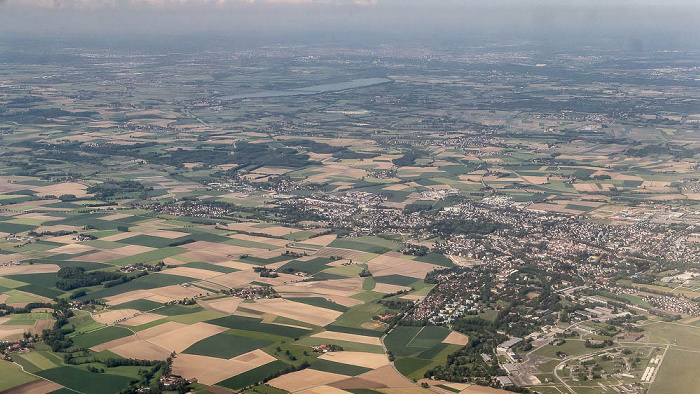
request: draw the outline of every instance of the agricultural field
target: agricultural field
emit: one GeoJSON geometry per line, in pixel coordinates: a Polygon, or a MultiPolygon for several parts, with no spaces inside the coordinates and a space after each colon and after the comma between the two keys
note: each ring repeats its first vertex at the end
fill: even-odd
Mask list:
{"type": "Polygon", "coordinates": [[[35,48],[21,38],[0,41],[0,347],[9,360],[0,360],[0,390],[16,388],[16,392],[130,393],[168,383],[169,391],[327,394],[352,393],[498,393],[511,380],[519,389],[549,393],[661,392],[699,386],[696,370],[700,321],[700,165],[700,119],[696,52],[615,53],[601,49],[539,50],[530,43],[491,43],[445,51],[416,44],[353,47],[264,45],[238,50],[193,40],[192,51],[159,44],[151,52],[60,41],[35,48]],[[514,340],[518,343],[503,351],[498,345],[514,340]]]}

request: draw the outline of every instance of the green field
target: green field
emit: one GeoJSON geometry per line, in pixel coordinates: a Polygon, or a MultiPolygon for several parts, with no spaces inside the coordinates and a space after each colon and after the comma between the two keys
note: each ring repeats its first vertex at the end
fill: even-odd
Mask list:
{"type": "Polygon", "coordinates": [[[263,379],[290,366],[282,361],[277,360],[230,378],[216,384],[216,385],[236,390],[255,384],[263,380],[263,379]]]}
{"type": "MultiPolygon", "coordinates": [[[[373,322],[372,318],[385,309],[384,307],[378,304],[373,304],[363,304],[354,306],[344,313],[335,321],[334,325],[355,328],[362,328],[363,323],[373,322]]],[[[384,330],[380,328],[376,331],[384,330]]]]}
{"type": "Polygon", "coordinates": [[[328,263],[332,262],[333,260],[326,258],[319,257],[306,261],[301,261],[295,260],[287,263],[277,269],[277,272],[298,272],[296,271],[304,272],[308,274],[315,274],[327,268],[328,268],[328,263]]]}
{"type": "Polygon", "coordinates": [[[185,277],[166,274],[159,273],[155,274],[150,274],[130,281],[126,283],[107,288],[102,288],[81,298],[82,299],[99,299],[104,298],[134,290],[143,290],[190,282],[193,279],[185,277]]]}
{"type": "Polygon", "coordinates": [[[403,286],[409,286],[413,283],[418,281],[416,278],[399,275],[389,275],[385,276],[373,277],[377,283],[382,283],[403,286]]]}
{"type": "Polygon", "coordinates": [[[223,273],[229,273],[239,271],[236,269],[219,265],[201,262],[192,262],[179,266],[181,267],[185,267],[202,269],[210,271],[218,272],[223,273]]]}
{"type": "Polygon", "coordinates": [[[395,242],[376,237],[357,237],[355,238],[340,238],[335,240],[327,246],[335,248],[350,249],[372,253],[382,254],[392,250],[400,249],[401,245],[395,242]]]}
{"type": "Polygon", "coordinates": [[[358,366],[345,364],[331,361],[327,360],[317,360],[312,364],[310,368],[316,370],[334,373],[351,376],[356,376],[361,374],[372,370],[373,369],[358,366]]]}
{"type": "Polygon", "coordinates": [[[139,299],[116,305],[111,307],[111,309],[134,309],[140,311],[148,311],[163,306],[163,304],[156,302],[144,299],[139,299]]]}
{"type": "Polygon", "coordinates": [[[152,263],[157,262],[165,258],[177,255],[186,252],[186,249],[178,247],[166,247],[154,250],[110,261],[109,264],[122,266],[130,264],[145,263],[152,263]]]}
{"type": "Polygon", "coordinates": [[[11,290],[4,293],[10,297],[4,302],[9,303],[24,303],[39,302],[43,302],[41,299],[36,297],[29,294],[23,293],[17,290],[11,290]]]}
{"type": "Polygon", "coordinates": [[[37,375],[60,384],[64,386],[80,392],[93,394],[108,394],[117,393],[128,386],[131,379],[127,377],[117,375],[92,373],[78,367],[70,367],[66,366],[37,372],[37,375]]]}
{"type": "Polygon", "coordinates": [[[449,334],[450,330],[446,328],[437,326],[413,327],[415,326],[396,326],[385,339],[385,344],[389,350],[397,356],[410,356],[429,349],[441,343],[449,334]]]}
{"type": "Polygon", "coordinates": [[[295,342],[296,344],[309,347],[318,345],[329,344],[335,344],[341,346],[347,351],[367,352],[372,353],[383,354],[384,350],[382,346],[347,341],[322,338],[305,337],[295,342]]]}
{"type": "Polygon", "coordinates": [[[24,367],[25,371],[32,373],[36,373],[38,371],[46,369],[56,368],[58,365],[48,358],[45,355],[38,351],[33,351],[28,353],[19,355],[13,356],[13,360],[24,367]]]}
{"type": "Polygon", "coordinates": [[[288,300],[302,303],[319,307],[333,310],[343,312],[347,311],[349,308],[331,301],[325,298],[319,297],[289,297],[288,300]]]}
{"type": "Polygon", "coordinates": [[[0,361],[0,391],[2,391],[19,385],[31,382],[38,379],[37,378],[24,372],[17,366],[10,362],[0,361]]]}
{"type": "Polygon", "coordinates": [[[31,325],[35,324],[39,320],[49,320],[53,319],[51,313],[41,312],[37,312],[33,313],[28,313],[16,314],[12,315],[12,319],[2,324],[5,325],[31,325]]]}
{"type": "Polygon", "coordinates": [[[109,326],[89,333],[77,335],[72,338],[74,348],[88,348],[116,339],[132,335],[131,331],[125,328],[112,326],[109,326]]]}
{"type": "Polygon", "coordinates": [[[199,341],[183,351],[184,353],[200,355],[220,358],[229,359],[272,344],[274,342],[266,340],[239,336],[227,333],[221,333],[199,341]]]}
{"type": "Polygon", "coordinates": [[[690,365],[700,365],[700,353],[686,351],[671,348],[667,351],[655,380],[648,392],[651,394],[691,392],[696,388],[700,387],[700,375],[692,368],[686,368],[690,365]]]}
{"type": "Polygon", "coordinates": [[[238,316],[229,316],[207,321],[208,323],[234,329],[254,331],[281,336],[291,338],[297,338],[309,333],[311,331],[298,328],[279,325],[262,323],[260,319],[238,316]]]}

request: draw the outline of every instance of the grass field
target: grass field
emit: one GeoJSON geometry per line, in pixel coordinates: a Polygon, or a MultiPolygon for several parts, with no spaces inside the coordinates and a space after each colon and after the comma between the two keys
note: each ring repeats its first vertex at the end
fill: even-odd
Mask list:
{"type": "Polygon", "coordinates": [[[0,277],[0,287],[2,287],[12,289],[20,287],[27,285],[27,283],[25,282],[20,281],[7,278],[3,277],[0,277]]]}
{"type": "Polygon", "coordinates": [[[97,394],[108,394],[117,393],[128,386],[131,379],[127,377],[108,374],[102,374],[92,373],[77,367],[70,367],[66,366],[37,372],[38,375],[67,387],[84,393],[97,394]]]}
{"type": "Polygon", "coordinates": [[[207,323],[218,325],[224,327],[235,329],[261,332],[291,338],[297,338],[309,333],[311,331],[298,328],[271,324],[262,323],[260,319],[238,316],[229,316],[207,321],[207,323]]]}
{"type": "Polygon", "coordinates": [[[39,302],[43,302],[38,298],[29,294],[22,293],[17,290],[11,290],[4,293],[10,297],[4,302],[9,303],[22,303],[39,302]]]}
{"type": "Polygon", "coordinates": [[[73,347],[78,348],[86,347],[87,348],[94,346],[116,339],[128,336],[132,334],[132,332],[126,328],[110,326],[96,331],[84,334],[78,335],[72,338],[73,342],[73,347]]]}
{"type": "Polygon", "coordinates": [[[408,376],[414,372],[425,367],[432,362],[428,360],[416,358],[399,358],[395,361],[395,365],[398,371],[405,376],[408,376]]]}
{"type": "Polygon", "coordinates": [[[569,355],[579,355],[587,353],[594,351],[593,350],[584,346],[585,341],[575,340],[571,340],[567,339],[567,342],[559,346],[549,345],[542,348],[532,353],[537,355],[555,358],[558,358],[557,352],[561,352],[565,353],[569,355]]]}
{"type": "Polygon", "coordinates": [[[180,266],[185,267],[202,269],[210,271],[218,272],[223,273],[229,273],[239,271],[236,269],[224,266],[213,264],[201,262],[192,262],[180,266]]]}
{"type": "Polygon", "coordinates": [[[12,319],[4,323],[4,325],[31,325],[35,324],[39,320],[49,320],[53,319],[50,313],[42,312],[36,312],[34,313],[25,313],[12,315],[12,319]]]}
{"type": "MultiPolygon", "coordinates": [[[[222,313],[206,310],[193,313],[170,316],[166,320],[187,324],[193,324],[199,322],[206,321],[226,316],[222,313]]],[[[160,310],[156,311],[156,313],[160,310]]]]}
{"type": "Polygon", "coordinates": [[[390,275],[375,277],[374,278],[377,283],[383,283],[402,286],[409,286],[418,280],[416,278],[410,277],[394,274],[395,275],[390,275]]]}
{"type": "Polygon", "coordinates": [[[2,361],[0,364],[0,391],[2,391],[19,385],[31,382],[37,379],[37,378],[22,371],[18,366],[13,364],[9,362],[2,361]]]}
{"type": "Polygon", "coordinates": [[[334,373],[351,376],[356,376],[369,371],[372,369],[363,367],[352,365],[335,362],[327,360],[317,360],[312,364],[310,368],[316,370],[334,373]]]}
{"type": "Polygon", "coordinates": [[[440,253],[431,252],[423,256],[419,256],[415,258],[415,261],[423,262],[437,265],[445,267],[452,267],[454,264],[449,258],[440,253]]]}
{"type": "Polygon", "coordinates": [[[326,265],[334,260],[326,258],[319,257],[306,261],[301,261],[295,260],[287,263],[277,269],[277,272],[295,272],[299,271],[304,272],[308,274],[315,274],[329,267],[326,265]]]}
{"type": "Polygon", "coordinates": [[[676,349],[670,349],[666,354],[663,360],[654,382],[650,387],[649,394],[656,394],[676,392],[691,392],[700,386],[700,376],[693,368],[687,368],[688,365],[700,365],[700,353],[684,351],[676,349]]]}
{"type": "Polygon", "coordinates": [[[174,305],[169,305],[162,308],[158,309],[157,313],[161,315],[170,316],[181,315],[199,312],[204,310],[204,308],[198,305],[185,306],[177,304],[172,304],[174,305]]]}
{"type": "Polygon", "coordinates": [[[376,345],[367,344],[347,341],[324,338],[317,338],[305,337],[294,343],[299,345],[308,346],[313,346],[325,344],[335,344],[344,348],[344,350],[351,351],[364,352],[381,354],[385,353],[383,347],[376,345]]]}
{"type": "Polygon", "coordinates": [[[133,309],[141,311],[146,311],[163,306],[163,304],[156,302],[144,299],[138,299],[140,300],[135,300],[120,304],[115,306],[111,306],[111,309],[133,309]]]}
{"type": "Polygon", "coordinates": [[[217,383],[217,385],[231,389],[236,390],[255,384],[261,381],[265,378],[288,367],[290,365],[278,360],[264,365],[217,383]]]}
{"type": "Polygon", "coordinates": [[[329,247],[355,250],[372,253],[382,254],[392,250],[395,250],[399,248],[398,244],[390,241],[382,240],[387,242],[386,243],[376,242],[368,242],[367,238],[376,238],[374,237],[358,237],[356,238],[350,238],[336,239],[328,245],[329,247]]]}
{"type": "Polygon", "coordinates": [[[348,310],[349,308],[331,301],[325,298],[319,297],[289,297],[288,300],[302,303],[306,304],[320,307],[337,311],[344,312],[348,310]]]}
{"type": "Polygon", "coordinates": [[[159,273],[157,274],[151,274],[133,280],[129,282],[108,288],[105,288],[98,290],[83,297],[80,299],[99,299],[135,290],[143,290],[190,282],[193,279],[186,277],[159,273]]]}
{"type": "Polygon", "coordinates": [[[185,350],[184,353],[200,355],[228,359],[232,358],[269,345],[273,343],[272,341],[234,335],[227,333],[221,333],[202,340],[194,344],[185,350]]]}
{"type": "Polygon", "coordinates": [[[450,330],[444,327],[430,326],[423,327],[403,326],[396,326],[385,339],[385,344],[389,350],[393,352],[395,356],[410,356],[428,350],[441,343],[449,334],[450,330]]]}
{"type": "Polygon", "coordinates": [[[163,248],[134,255],[110,261],[109,264],[122,266],[130,264],[145,263],[152,263],[157,262],[165,258],[177,255],[185,252],[188,250],[178,247],[165,247],[163,248]]]}
{"type": "Polygon", "coordinates": [[[14,357],[18,363],[20,359],[21,359],[29,363],[36,368],[34,370],[28,369],[26,365],[22,364],[28,372],[35,372],[39,370],[49,369],[57,367],[58,365],[48,358],[41,352],[37,351],[33,351],[26,354],[20,355],[14,357]]]}
{"type": "Polygon", "coordinates": [[[354,306],[342,314],[334,323],[335,326],[342,326],[354,328],[363,328],[362,325],[367,322],[373,322],[372,317],[376,315],[386,308],[378,304],[363,304],[361,305],[354,306]]]}

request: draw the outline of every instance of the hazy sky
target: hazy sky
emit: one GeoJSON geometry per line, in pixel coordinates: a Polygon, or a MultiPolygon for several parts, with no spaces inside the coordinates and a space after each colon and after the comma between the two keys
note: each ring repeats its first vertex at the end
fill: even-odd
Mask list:
{"type": "Polygon", "coordinates": [[[281,37],[302,33],[320,38],[375,35],[378,40],[404,36],[425,39],[457,39],[464,35],[530,37],[545,40],[573,39],[592,43],[606,35],[622,40],[636,40],[644,42],[660,39],[681,46],[700,42],[700,1],[694,0],[387,0],[0,0],[0,33],[32,34],[49,36],[79,34],[92,36],[142,34],[184,35],[200,33],[232,34],[260,32],[281,37]]]}

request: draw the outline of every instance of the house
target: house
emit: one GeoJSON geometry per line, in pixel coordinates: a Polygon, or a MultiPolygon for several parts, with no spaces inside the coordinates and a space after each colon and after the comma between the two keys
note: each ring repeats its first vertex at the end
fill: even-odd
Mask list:
{"type": "Polygon", "coordinates": [[[523,339],[518,337],[514,337],[498,345],[497,350],[497,351],[501,352],[505,352],[509,350],[509,349],[522,341],[523,339]]]}
{"type": "Polygon", "coordinates": [[[513,381],[508,377],[506,376],[500,376],[496,377],[496,379],[499,383],[501,387],[505,388],[509,387],[513,387],[514,385],[513,381]]]}
{"type": "Polygon", "coordinates": [[[519,370],[517,365],[513,363],[504,363],[506,364],[502,364],[502,368],[506,371],[508,375],[515,376],[519,375],[519,370]]]}

